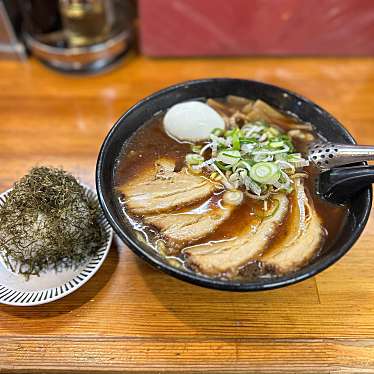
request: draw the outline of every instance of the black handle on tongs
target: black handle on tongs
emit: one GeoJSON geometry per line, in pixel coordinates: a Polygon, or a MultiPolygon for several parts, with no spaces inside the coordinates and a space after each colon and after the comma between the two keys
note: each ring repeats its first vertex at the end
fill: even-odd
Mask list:
{"type": "Polygon", "coordinates": [[[340,203],[344,203],[363,189],[374,183],[374,166],[351,166],[345,167],[334,168],[328,171],[321,173],[317,179],[317,193],[324,198],[333,202],[340,203]]]}

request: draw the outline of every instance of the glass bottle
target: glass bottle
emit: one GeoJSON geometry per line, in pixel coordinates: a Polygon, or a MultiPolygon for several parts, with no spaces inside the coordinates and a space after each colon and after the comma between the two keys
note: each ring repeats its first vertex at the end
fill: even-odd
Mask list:
{"type": "Polygon", "coordinates": [[[72,47],[77,47],[86,46],[102,42],[103,41],[108,38],[114,22],[114,16],[112,0],[60,0],[60,8],[65,35],[69,46],[72,47]]]}

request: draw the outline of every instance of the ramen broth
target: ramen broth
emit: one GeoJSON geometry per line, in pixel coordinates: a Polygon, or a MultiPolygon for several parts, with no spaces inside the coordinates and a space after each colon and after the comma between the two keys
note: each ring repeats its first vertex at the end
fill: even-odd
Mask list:
{"type": "MultiPolygon", "coordinates": [[[[283,275],[271,266],[264,266],[261,260],[264,254],[269,254],[281,247],[292,229],[291,211],[295,207],[291,203],[284,218],[261,252],[256,256],[240,266],[235,273],[208,274],[189,262],[184,248],[174,248],[167,243],[158,229],[144,222],[144,215],[133,213],[126,203],[126,196],[121,191],[121,187],[135,178],[145,170],[153,167],[156,161],[161,158],[172,159],[175,163],[175,173],[186,167],[186,155],[191,152],[191,142],[178,141],[166,133],[163,122],[165,113],[158,113],[136,131],[124,145],[121,155],[118,161],[115,176],[115,185],[119,187],[116,192],[124,212],[124,217],[139,233],[139,237],[168,260],[174,266],[183,267],[188,271],[195,271],[211,276],[250,280],[254,278],[283,275]]],[[[251,227],[256,228],[275,208],[277,201],[271,198],[267,201],[254,199],[244,194],[243,202],[235,208],[229,217],[214,230],[191,244],[192,248],[201,244],[221,242],[239,237],[251,227]]],[[[308,178],[303,178],[306,197],[320,219],[323,231],[318,248],[308,260],[309,262],[323,251],[327,251],[331,246],[342,228],[347,212],[347,207],[332,204],[320,199],[316,194],[314,182],[314,171],[310,166],[304,168],[303,172],[308,174],[308,178]]],[[[186,206],[175,208],[169,214],[189,214],[205,212],[209,208],[222,206],[225,189],[217,189],[209,198],[200,200],[186,206]]],[[[217,100],[212,104],[223,106],[214,108],[220,114],[229,118],[244,107],[234,100],[223,99],[217,100]]],[[[309,142],[291,138],[296,151],[302,153],[309,142]]],[[[290,123],[300,123],[294,116],[289,116],[290,123]]],[[[305,132],[311,135],[316,139],[318,135],[311,131],[305,132]]],[[[209,173],[202,172],[203,177],[209,178],[209,173]]],[[[299,266],[291,270],[298,270],[299,266]]],[[[278,123],[279,128],[284,127],[278,123]]]]}

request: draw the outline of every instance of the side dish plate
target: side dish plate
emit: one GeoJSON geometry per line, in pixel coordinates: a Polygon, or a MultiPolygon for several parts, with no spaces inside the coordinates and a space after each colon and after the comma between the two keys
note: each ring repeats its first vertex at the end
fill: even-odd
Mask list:
{"type": "MultiPolygon", "coordinates": [[[[105,232],[105,242],[94,257],[89,258],[86,263],[81,265],[75,269],[65,269],[58,272],[51,270],[42,273],[38,276],[32,276],[27,281],[24,276],[14,273],[5,265],[3,260],[0,255],[0,303],[15,306],[30,306],[44,304],[60,299],[78,289],[90,279],[98,270],[104,261],[109,251],[112,242],[113,232],[103,213],[101,213],[99,223],[105,232]]],[[[97,200],[97,196],[95,192],[86,186],[83,186],[88,197],[97,200]]],[[[0,195],[0,205],[6,201],[8,195],[11,190],[8,190],[0,195]]]]}

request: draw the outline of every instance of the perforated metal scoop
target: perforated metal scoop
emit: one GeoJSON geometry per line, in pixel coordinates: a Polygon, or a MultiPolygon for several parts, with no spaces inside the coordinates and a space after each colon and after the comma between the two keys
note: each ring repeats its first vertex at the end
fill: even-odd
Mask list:
{"type": "Polygon", "coordinates": [[[367,161],[374,160],[374,146],[349,145],[343,144],[330,143],[319,143],[313,144],[310,148],[307,156],[311,164],[315,166],[321,173],[317,176],[316,181],[317,192],[323,197],[334,202],[342,203],[350,198],[374,182],[374,166],[349,166],[343,167],[341,166],[367,161]]]}
{"type": "Polygon", "coordinates": [[[311,146],[309,150],[308,157],[309,161],[318,169],[321,171],[325,171],[333,168],[339,166],[362,162],[365,161],[374,160],[374,146],[351,145],[330,143],[332,142],[324,143],[316,143],[311,146]]]}

